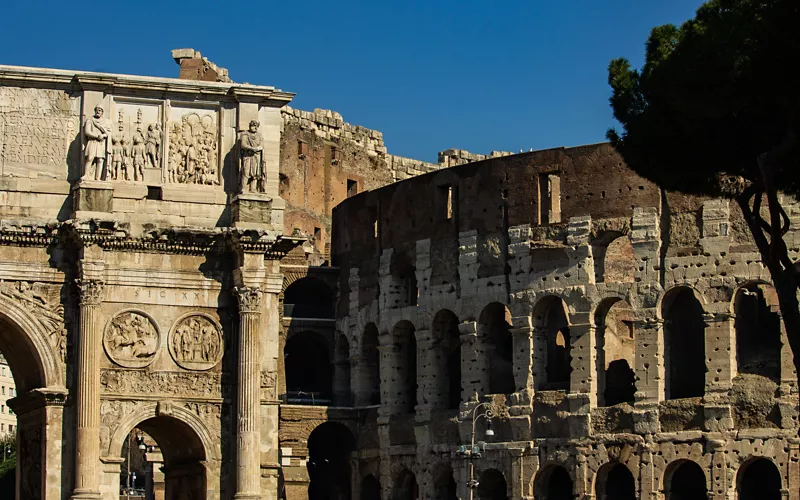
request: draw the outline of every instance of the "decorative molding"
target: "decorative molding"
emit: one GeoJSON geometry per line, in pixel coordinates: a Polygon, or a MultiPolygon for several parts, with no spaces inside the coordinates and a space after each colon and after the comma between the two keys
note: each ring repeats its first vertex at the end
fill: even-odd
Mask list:
{"type": "Polygon", "coordinates": [[[239,306],[239,311],[242,313],[257,313],[261,312],[260,310],[262,294],[263,293],[260,287],[249,287],[246,286],[242,287],[233,287],[238,300],[239,306]]]}
{"type": "Polygon", "coordinates": [[[79,289],[79,299],[81,305],[98,305],[102,302],[104,287],[104,281],[100,280],[82,279],[76,279],[75,282],[79,289]]]}

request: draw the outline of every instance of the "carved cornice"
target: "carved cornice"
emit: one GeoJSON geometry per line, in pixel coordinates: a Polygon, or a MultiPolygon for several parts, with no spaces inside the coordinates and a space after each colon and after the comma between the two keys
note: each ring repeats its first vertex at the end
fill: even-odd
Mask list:
{"type": "Polygon", "coordinates": [[[68,390],[59,388],[57,389],[39,388],[20,395],[7,401],[8,406],[18,415],[22,415],[30,411],[49,406],[63,407],[66,403],[68,395],[68,390]]]}
{"type": "Polygon", "coordinates": [[[60,224],[51,223],[39,225],[35,224],[22,223],[16,224],[13,223],[0,225],[0,245],[9,245],[31,247],[43,247],[48,246],[56,242],[58,229],[60,224]]]}
{"type": "Polygon", "coordinates": [[[102,302],[103,292],[105,284],[103,280],[77,279],[75,281],[79,289],[79,301],[81,305],[98,305],[102,302]]]}
{"type": "Polygon", "coordinates": [[[234,287],[235,295],[237,296],[239,307],[239,311],[242,313],[256,313],[260,312],[262,293],[263,293],[260,287],[252,287],[244,286],[242,287],[234,287]]]}

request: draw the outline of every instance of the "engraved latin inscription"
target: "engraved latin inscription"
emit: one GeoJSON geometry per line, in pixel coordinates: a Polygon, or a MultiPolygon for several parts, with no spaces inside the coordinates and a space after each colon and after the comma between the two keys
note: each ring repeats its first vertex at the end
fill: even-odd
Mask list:
{"type": "Polygon", "coordinates": [[[27,176],[23,171],[34,170],[49,177],[65,178],[69,148],[77,137],[79,114],[73,101],[68,94],[61,91],[44,89],[25,89],[9,87],[0,87],[0,157],[4,175],[13,174],[27,176]]]}

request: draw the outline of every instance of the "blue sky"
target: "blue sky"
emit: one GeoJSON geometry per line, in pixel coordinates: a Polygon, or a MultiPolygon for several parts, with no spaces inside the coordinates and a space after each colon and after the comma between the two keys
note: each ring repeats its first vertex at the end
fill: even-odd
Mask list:
{"type": "Polygon", "coordinates": [[[159,76],[177,76],[178,68],[169,55],[172,48],[193,47],[222,67],[228,68],[234,81],[275,86],[298,94],[292,106],[308,110],[316,107],[337,110],[349,122],[382,131],[390,153],[436,162],[436,152],[453,147],[483,154],[493,150],[516,151],[604,141],[605,129],[615,124],[609,107],[606,68],[610,59],[623,55],[640,65],[648,32],[655,25],[681,22],[692,17],[701,0],[560,0],[476,1],[469,0],[389,1],[255,1],[244,3],[207,1],[66,2],[8,0],[3,8],[4,28],[0,33],[0,63],[159,76]]]}

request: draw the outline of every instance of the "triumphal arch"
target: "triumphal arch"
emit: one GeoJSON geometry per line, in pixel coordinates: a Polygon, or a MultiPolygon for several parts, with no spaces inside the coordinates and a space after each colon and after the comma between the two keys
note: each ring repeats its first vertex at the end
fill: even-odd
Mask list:
{"type": "Polygon", "coordinates": [[[166,498],[276,498],[279,485],[277,377],[278,348],[279,306],[282,283],[278,260],[303,241],[283,234],[284,201],[278,196],[281,109],[294,94],[263,86],[0,66],[0,221],[0,346],[17,378],[19,396],[13,402],[19,428],[17,499],[118,499],[122,445],[131,430],[138,427],[157,440],[163,452],[166,498]]]}

